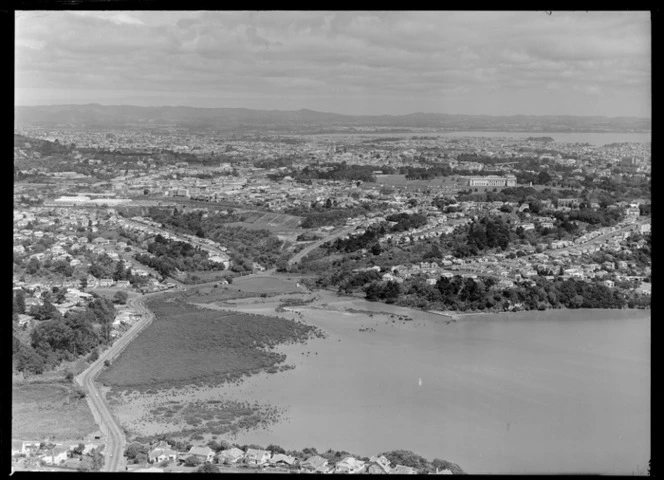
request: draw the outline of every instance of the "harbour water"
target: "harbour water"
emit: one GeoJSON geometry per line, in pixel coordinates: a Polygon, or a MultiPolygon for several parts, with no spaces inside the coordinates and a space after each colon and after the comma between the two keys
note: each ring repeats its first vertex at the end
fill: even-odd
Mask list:
{"type": "MultiPolygon", "coordinates": [[[[377,138],[390,137],[408,139],[415,136],[450,138],[458,138],[469,137],[504,138],[508,142],[533,137],[552,137],[554,142],[567,143],[587,143],[594,146],[602,146],[607,144],[624,142],[645,143],[652,141],[652,132],[608,132],[604,133],[596,132],[515,132],[493,131],[461,131],[433,132],[383,133],[361,133],[351,134],[355,137],[377,138]]],[[[326,134],[317,136],[331,138],[352,135],[350,134],[326,134]]]]}
{"type": "MultiPolygon", "coordinates": [[[[296,369],[274,375],[260,374],[237,386],[229,386],[229,393],[288,408],[288,419],[268,429],[245,433],[235,439],[241,443],[278,444],[288,448],[342,449],[366,456],[393,449],[409,449],[427,458],[442,458],[459,464],[469,473],[587,473],[624,474],[645,473],[650,455],[650,311],[628,310],[565,310],[470,316],[448,324],[444,317],[357,299],[337,299],[336,310],[299,308],[300,318],[328,331],[328,338],[285,347],[289,363],[296,363],[296,369]],[[410,313],[411,320],[403,321],[389,314],[402,315],[410,313]]],[[[247,305],[240,309],[268,314],[269,304],[247,305]]]]}

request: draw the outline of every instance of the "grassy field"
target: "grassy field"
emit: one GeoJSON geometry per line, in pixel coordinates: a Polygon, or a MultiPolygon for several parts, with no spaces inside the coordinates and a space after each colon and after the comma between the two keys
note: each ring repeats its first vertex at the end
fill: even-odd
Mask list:
{"type": "Polygon", "coordinates": [[[439,177],[429,180],[406,180],[405,175],[395,174],[391,174],[387,175],[376,175],[376,185],[381,185],[398,188],[402,188],[406,187],[410,189],[421,188],[427,189],[435,186],[440,187],[446,186],[451,187],[457,187],[460,185],[458,181],[451,178],[453,177],[439,177]]]}
{"type": "Polygon", "coordinates": [[[303,217],[285,214],[256,212],[253,212],[242,215],[246,218],[244,223],[249,223],[262,228],[268,228],[289,229],[297,228],[304,219],[303,217]]]}
{"type": "Polygon", "coordinates": [[[99,288],[89,289],[88,291],[92,293],[96,293],[98,295],[113,299],[114,295],[119,291],[123,291],[128,294],[128,299],[133,298],[140,295],[137,293],[132,291],[128,288],[123,288],[113,287],[107,288],[99,288]]]}
{"type": "Polygon", "coordinates": [[[180,295],[187,301],[194,303],[211,303],[258,296],[272,296],[281,294],[296,293],[302,293],[303,289],[297,286],[297,279],[290,280],[284,277],[267,276],[265,277],[235,277],[232,284],[213,286],[204,286],[190,289],[180,295]]]}
{"type": "Polygon", "coordinates": [[[303,217],[285,214],[275,213],[253,212],[242,212],[242,216],[245,220],[241,222],[229,223],[228,226],[237,226],[249,229],[263,229],[271,231],[272,233],[289,234],[296,234],[303,231],[300,227],[300,225],[304,219],[303,217]]]}
{"type": "Polygon", "coordinates": [[[268,276],[263,277],[241,277],[235,278],[232,285],[228,287],[239,291],[259,294],[262,293],[274,294],[295,293],[301,293],[302,290],[297,286],[297,282],[278,277],[268,276]]]}
{"type": "Polygon", "coordinates": [[[156,386],[181,386],[197,383],[212,383],[237,380],[244,376],[264,371],[275,373],[287,365],[277,366],[285,360],[285,355],[271,351],[277,344],[304,341],[316,333],[314,328],[303,324],[281,318],[250,314],[243,314],[227,311],[214,311],[187,304],[182,299],[154,299],[148,306],[157,315],[152,324],[134,340],[114,363],[100,375],[99,381],[105,385],[130,388],[139,390],[156,386]]]}
{"type": "Polygon", "coordinates": [[[196,271],[184,272],[180,275],[173,277],[180,281],[184,283],[188,283],[187,278],[193,279],[192,284],[214,282],[212,281],[217,281],[221,282],[223,280],[228,276],[228,272],[221,270],[213,270],[211,271],[196,271]]]}
{"type": "Polygon", "coordinates": [[[247,298],[256,296],[256,293],[246,292],[241,292],[237,289],[228,288],[228,284],[223,286],[215,287],[209,286],[194,288],[180,294],[181,298],[192,303],[210,303],[223,302],[229,300],[247,298]]]}
{"type": "Polygon", "coordinates": [[[73,390],[71,384],[53,382],[43,383],[33,382],[29,383],[13,384],[12,393],[12,438],[28,440],[40,440],[47,438],[58,441],[82,439],[98,429],[85,398],[80,398],[73,390]]]}

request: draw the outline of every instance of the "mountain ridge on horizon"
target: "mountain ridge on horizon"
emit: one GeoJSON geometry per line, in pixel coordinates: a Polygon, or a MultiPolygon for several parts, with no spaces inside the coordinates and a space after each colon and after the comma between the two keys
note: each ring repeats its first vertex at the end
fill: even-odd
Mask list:
{"type": "Polygon", "coordinates": [[[351,115],[305,109],[293,110],[266,110],[226,107],[162,106],[106,105],[91,103],[80,104],[15,106],[15,121],[19,123],[49,126],[63,125],[98,128],[145,127],[168,126],[182,128],[214,128],[224,130],[244,130],[274,128],[282,131],[306,132],[363,128],[438,129],[457,131],[587,132],[651,132],[651,119],[639,117],[576,116],[572,115],[512,115],[508,116],[467,114],[431,113],[418,112],[396,115],[351,115]]]}
{"type": "Polygon", "coordinates": [[[127,104],[102,104],[95,102],[83,104],[51,104],[29,105],[15,105],[15,109],[50,108],[75,107],[129,108],[146,109],[178,109],[235,111],[293,113],[299,112],[350,117],[402,117],[425,116],[453,116],[476,117],[509,118],[522,117],[545,118],[575,118],[634,119],[651,121],[651,117],[644,117],[628,115],[609,116],[605,115],[547,114],[508,114],[503,115],[482,113],[483,114],[429,112],[420,111],[401,114],[382,113],[378,114],[354,114],[324,111],[307,108],[302,108],[290,110],[276,109],[259,109],[244,107],[204,107],[188,105],[152,105],[148,106],[127,104]]]}

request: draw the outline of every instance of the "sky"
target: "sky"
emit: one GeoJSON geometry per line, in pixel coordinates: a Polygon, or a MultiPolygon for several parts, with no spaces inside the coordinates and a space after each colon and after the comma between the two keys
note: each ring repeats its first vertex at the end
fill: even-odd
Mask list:
{"type": "Polygon", "coordinates": [[[651,117],[651,25],[649,12],[566,12],[326,11],[17,11],[15,21],[15,105],[87,104],[159,106],[176,105],[282,110],[305,109],[355,115],[430,113],[505,115],[590,115],[651,117]]]}

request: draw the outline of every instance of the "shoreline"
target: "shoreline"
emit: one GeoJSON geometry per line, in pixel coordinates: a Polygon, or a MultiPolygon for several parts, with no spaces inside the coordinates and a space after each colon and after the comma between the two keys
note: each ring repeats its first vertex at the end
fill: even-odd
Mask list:
{"type": "Polygon", "coordinates": [[[520,314],[532,312],[587,311],[596,311],[600,310],[615,311],[651,311],[651,307],[645,308],[577,308],[575,309],[566,307],[556,308],[546,308],[545,310],[533,309],[521,309],[516,311],[494,310],[460,311],[444,310],[426,309],[410,306],[401,305],[398,303],[389,304],[385,302],[377,301],[368,301],[364,296],[348,294],[341,294],[337,291],[330,288],[311,289],[308,293],[314,294],[317,292],[326,292],[339,298],[343,298],[359,300],[364,300],[372,304],[384,305],[401,308],[409,309],[418,312],[432,313],[436,315],[449,317],[455,320],[458,320],[465,316],[480,316],[494,314],[520,314]]]}
{"type": "MultiPolygon", "coordinates": [[[[292,423],[302,423],[302,405],[290,402],[293,392],[283,392],[281,385],[292,385],[297,374],[311,377],[313,371],[334,360],[338,340],[343,351],[356,350],[356,346],[366,345],[368,349],[387,341],[409,338],[427,338],[428,327],[442,326],[461,320],[471,320],[475,316],[486,320],[489,314],[500,315],[500,320],[525,319],[536,314],[543,315],[542,319],[565,311],[575,315],[584,310],[588,312],[601,311],[589,318],[600,320],[619,310],[618,318],[627,316],[637,311],[645,317],[650,314],[636,309],[559,309],[543,311],[499,312],[470,312],[428,311],[379,302],[369,302],[362,298],[339,294],[328,290],[316,290],[302,294],[284,294],[266,298],[258,296],[197,305],[205,309],[230,311],[286,319],[325,329],[331,336],[326,341],[311,337],[304,345],[280,344],[275,346],[273,351],[286,354],[284,364],[296,364],[295,372],[282,372],[275,376],[262,371],[244,376],[237,382],[220,382],[214,378],[176,388],[166,385],[154,385],[144,387],[155,391],[148,393],[126,392],[120,405],[114,404],[113,409],[119,418],[123,418],[122,424],[133,423],[131,437],[163,434],[191,436],[193,432],[184,431],[188,426],[162,423],[156,418],[149,419],[150,411],[176,402],[185,406],[197,402],[231,401],[262,402],[287,410],[276,422],[256,426],[258,430],[252,429],[216,434],[208,430],[202,433],[195,432],[195,438],[204,443],[216,437],[237,440],[247,443],[281,442],[298,448],[306,445],[340,447],[345,445],[322,431],[314,435],[293,436],[292,423]],[[289,298],[316,300],[307,304],[279,306],[289,298]],[[291,420],[291,411],[298,412],[291,420]],[[129,422],[123,421],[127,414],[129,422]]],[[[451,349],[455,340],[470,332],[460,328],[464,321],[456,326],[437,330],[451,349]]],[[[431,453],[415,442],[402,442],[404,448],[419,451],[425,456],[431,453]]],[[[442,369],[453,381],[457,381],[456,366],[447,366],[442,369]]],[[[470,465],[469,459],[458,453],[450,456],[451,460],[470,465]]],[[[358,448],[356,439],[354,446],[351,441],[345,448],[361,452],[372,449],[358,448]]],[[[425,388],[433,388],[430,372],[424,379],[425,388]]],[[[375,444],[375,451],[383,450],[381,442],[375,444]]],[[[319,375],[327,378],[330,373],[323,369],[319,375]]],[[[451,399],[457,397],[457,393],[447,392],[451,399]]],[[[374,443],[361,443],[372,447],[374,443]]],[[[317,389],[312,385],[307,388],[317,389]]]]}

